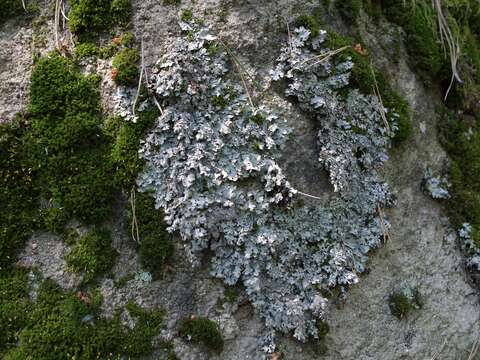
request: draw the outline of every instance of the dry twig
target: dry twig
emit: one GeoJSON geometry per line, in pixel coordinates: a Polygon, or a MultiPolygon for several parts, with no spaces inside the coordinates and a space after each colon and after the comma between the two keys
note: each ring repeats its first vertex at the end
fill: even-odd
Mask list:
{"type": "Polygon", "coordinates": [[[136,191],[135,186],[133,186],[131,192],[130,197],[130,201],[132,212],[132,217],[131,230],[132,238],[135,242],[140,243],[139,228],[136,215],[136,191]]]}

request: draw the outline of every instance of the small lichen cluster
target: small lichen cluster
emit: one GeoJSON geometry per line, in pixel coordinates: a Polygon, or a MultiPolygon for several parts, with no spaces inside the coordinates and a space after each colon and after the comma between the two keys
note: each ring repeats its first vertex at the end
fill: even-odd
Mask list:
{"type": "MultiPolygon", "coordinates": [[[[288,83],[287,95],[297,97],[301,108],[311,115],[319,124],[320,161],[328,171],[337,193],[328,203],[302,207],[295,204],[298,194],[286,178],[277,160],[290,132],[282,107],[272,108],[264,104],[253,107],[246,92],[230,68],[226,53],[208,29],[195,24],[181,22],[186,36],[170,44],[168,50],[158,62],[156,71],[150,80],[151,86],[164,106],[164,112],[140,151],[147,163],[145,172],[138,178],[141,189],[154,191],[157,206],[163,208],[171,231],[179,230],[192,263],[198,263],[203,250],[210,249],[213,253],[211,273],[231,285],[242,282],[254,306],[265,319],[267,329],[294,333],[295,338],[305,341],[309,336],[318,337],[317,319],[323,317],[327,300],[323,294],[336,287],[344,289],[358,281],[358,273],[364,271],[368,252],[379,245],[389,226],[379,218],[378,211],[391,203],[388,186],[380,181],[376,169],[387,160],[386,149],[395,130],[394,122],[389,132],[382,121],[380,105],[376,97],[361,95],[357,90],[348,90],[349,73],[353,65],[351,61],[336,62],[332,59],[314,60],[315,53],[306,46],[310,34],[305,28],[296,29],[291,43],[283,48],[273,78],[278,79],[285,77],[288,83]],[[341,89],[348,89],[346,97],[340,94],[341,89]],[[209,51],[214,45],[217,51],[209,51]]],[[[329,49],[320,50],[324,37],[323,33],[313,41],[323,57],[329,49]]],[[[273,350],[274,331],[267,336],[266,350],[273,350]]],[[[263,98],[256,98],[255,102],[262,103],[263,98]]]]}
{"type": "Polygon", "coordinates": [[[480,242],[477,240],[479,236],[478,235],[479,229],[467,223],[465,223],[459,231],[459,236],[462,241],[462,246],[467,256],[467,266],[472,270],[476,271],[480,271],[480,242]]]}
{"type": "Polygon", "coordinates": [[[447,199],[451,197],[448,191],[449,184],[447,179],[443,178],[435,177],[429,167],[425,172],[424,177],[422,182],[422,186],[425,192],[433,198],[436,199],[447,199]]]}

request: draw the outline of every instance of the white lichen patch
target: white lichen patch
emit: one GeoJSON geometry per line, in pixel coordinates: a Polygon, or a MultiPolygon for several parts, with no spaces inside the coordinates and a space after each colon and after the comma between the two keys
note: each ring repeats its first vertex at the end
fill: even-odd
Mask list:
{"type": "Polygon", "coordinates": [[[358,274],[364,271],[368,252],[379,245],[390,225],[378,215],[380,210],[392,202],[388,186],[380,181],[377,170],[387,159],[386,151],[395,126],[386,127],[382,120],[380,104],[376,98],[348,88],[349,72],[353,66],[352,61],[335,62],[335,57],[310,62],[317,54],[331,50],[320,48],[324,38],[314,39],[318,52],[309,49],[309,32],[302,28],[296,29],[291,41],[283,48],[272,76],[273,80],[285,79],[288,85],[286,95],[296,97],[300,107],[318,123],[319,160],[328,172],[337,194],[328,202],[319,201],[317,206],[300,206],[297,202],[301,194],[295,190],[286,178],[278,161],[290,133],[283,109],[257,96],[253,106],[250,91],[246,91],[220,43],[208,29],[194,24],[180,23],[186,36],[172,42],[159,62],[149,83],[163,105],[164,111],[139,152],[146,161],[146,169],[138,181],[143,191],[153,191],[157,206],[164,210],[170,231],[179,231],[193,264],[198,264],[202,251],[209,249],[212,253],[211,273],[231,285],[242,282],[253,305],[264,319],[268,331],[265,350],[274,351],[274,331],[291,332],[301,341],[317,336],[316,320],[323,317],[327,301],[325,294],[337,286],[342,290],[358,281],[358,274]]]}

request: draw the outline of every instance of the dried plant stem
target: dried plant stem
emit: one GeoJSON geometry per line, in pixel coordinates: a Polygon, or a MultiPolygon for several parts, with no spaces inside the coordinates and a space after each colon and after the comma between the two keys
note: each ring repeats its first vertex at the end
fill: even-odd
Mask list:
{"type": "Polygon", "coordinates": [[[131,192],[130,197],[130,201],[132,213],[132,217],[131,230],[132,238],[135,242],[140,243],[139,228],[136,215],[136,191],[135,186],[133,186],[131,192]]]}
{"type": "Polygon", "coordinates": [[[383,102],[380,91],[379,90],[378,85],[375,74],[372,64],[370,64],[370,68],[371,72],[374,82],[373,89],[374,95],[378,98],[380,105],[380,113],[385,126],[389,134],[391,131],[391,129],[388,122],[386,115],[385,108],[383,104],[383,102]]]}
{"type": "Polygon", "coordinates": [[[383,211],[383,210],[380,205],[377,205],[377,211],[380,218],[380,224],[383,236],[384,241],[386,242],[391,240],[390,234],[386,228],[385,223],[385,217],[383,211]]]}
{"type": "Polygon", "coordinates": [[[306,197],[313,199],[319,200],[323,200],[322,198],[314,196],[315,195],[312,195],[296,190],[298,194],[299,194],[306,197]]]}
{"type": "Polygon", "coordinates": [[[450,58],[452,74],[451,80],[448,88],[446,92],[444,100],[446,100],[451,89],[454,81],[456,80],[461,83],[462,81],[458,72],[458,63],[460,56],[460,46],[458,40],[456,40],[452,32],[447,20],[444,15],[441,0],[432,0],[432,5],[437,14],[438,26],[441,41],[444,51],[446,52],[448,47],[450,58]]]}
{"type": "Polygon", "coordinates": [[[476,356],[476,355],[480,353],[480,339],[478,339],[473,345],[468,358],[467,360],[474,360],[476,356]]]}
{"type": "Polygon", "coordinates": [[[329,51],[314,57],[308,59],[299,64],[299,66],[300,66],[315,60],[315,62],[311,64],[308,64],[308,66],[313,66],[319,64],[328,60],[332,57],[345,50],[351,47],[352,46],[347,45],[342,47],[335,50],[331,50],[329,51]]]}
{"type": "MultiPolygon", "coordinates": [[[[141,59],[140,72],[138,85],[136,94],[132,107],[132,112],[135,117],[136,114],[136,107],[141,89],[142,79],[143,81],[143,76],[145,72],[144,53],[143,37],[141,40],[141,59]]],[[[148,79],[145,80],[148,81],[148,79]]]]}
{"type": "Polygon", "coordinates": [[[25,5],[25,0],[21,0],[23,9],[26,11],[24,12],[27,12],[26,3],[25,5]]]}
{"type": "MultiPolygon", "coordinates": [[[[227,53],[231,58],[237,69],[238,74],[239,74],[249,102],[249,103],[255,113],[255,106],[254,104],[249,90],[243,74],[244,70],[241,64],[238,60],[230,50],[228,46],[224,42],[220,40],[220,42],[225,49],[227,53]]],[[[245,71],[245,73],[247,73],[248,74],[249,73],[245,71]]]]}

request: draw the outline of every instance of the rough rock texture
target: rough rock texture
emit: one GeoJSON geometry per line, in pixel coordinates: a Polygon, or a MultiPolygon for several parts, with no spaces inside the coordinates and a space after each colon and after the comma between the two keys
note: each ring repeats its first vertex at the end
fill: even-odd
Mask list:
{"type": "MultiPolygon", "coordinates": [[[[478,293],[469,283],[463,266],[464,262],[455,234],[451,231],[440,204],[423,195],[420,185],[426,166],[438,172],[444,164],[445,155],[437,141],[435,105],[442,95],[426,91],[406,62],[406,54],[402,48],[399,64],[390,61],[395,55],[391,53],[391,25],[383,24],[384,29],[364,24],[361,31],[377,65],[392,75],[396,86],[407,98],[413,110],[413,136],[405,145],[392,151],[384,175],[397,195],[398,205],[387,212],[391,225],[391,241],[371,256],[370,272],[363,276],[359,284],[350,289],[344,301],[331,302],[328,320],[331,329],[326,339],[327,351],[324,359],[431,359],[438,352],[438,359],[467,359],[471,346],[480,336],[480,310],[478,293]],[[418,286],[424,301],[424,307],[401,321],[390,314],[387,298],[392,292],[404,284],[418,286]]],[[[262,322],[241,295],[234,304],[222,304],[223,285],[208,277],[206,268],[193,271],[183,258],[182,250],[177,248],[174,269],[162,279],[150,282],[142,280],[134,248],[119,221],[115,225],[114,241],[121,254],[113,273],[116,280],[130,273],[137,274],[124,288],[116,289],[112,279],[102,279],[101,290],[105,297],[104,308],[106,315],[133,298],[145,307],[162,307],[168,311],[167,327],[159,338],[174,339],[175,350],[180,360],[213,359],[217,360],[263,359],[264,355],[259,351],[258,338],[263,329],[262,322]],[[224,352],[218,356],[211,355],[175,336],[176,320],[191,314],[206,316],[219,321],[226,340],[224,352]]],[[[147,65],[152,65],[160,55],[162,41],[168,32],[178,33],[176,22],[182,9],[190,8],[215,28],[249,67],[261,71],[271,67],[282,43],[285,21],[311,9],[317,1],[286,0],[270,1],[254,0],[232,1],[209,0],[192,2],[183,0],[181,7],[163,6],[159,0],[134,0],[134,25],[137,36],[143,39],[147,65]]],[[[0,28],[0,121],[10,119],[25,107],[27,85],[33,54],[30,50],[33,30],[30,23],[9,23],[0,28]]],[[[299,111],[291,120],[294,133],[292,150],[283,154],[286,172],[294,186],[320,196],[328,185],[325,173],[318,168],[314,124],[299,111]]],[[[57,281],[65,288],[73,287],[79,280],[65,272],[64,257],[68,250],[60,241],[49,235],[43,234],[33,236],[20,258],[25,266],[37,266],[44,275],[57,281]]],[[[308,360],[322,358],[315,354],[312,344],[303,345],[285,336],[280,341],[279,348],[286,359],[308,360]]],[[[338,20],[332,20],[331,26],[342,33],[348,31],[338,20]]],[[[158,352],[151,359],[161,358],[158,352]]]]}

